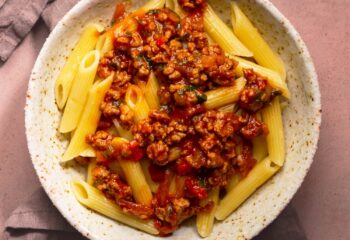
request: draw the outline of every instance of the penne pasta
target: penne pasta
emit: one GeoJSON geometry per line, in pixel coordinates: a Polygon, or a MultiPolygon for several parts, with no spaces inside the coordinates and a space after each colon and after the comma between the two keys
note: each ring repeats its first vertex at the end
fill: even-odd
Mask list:
{"type": "Polygon", "coordinates": [[[150,109],[153,110],[159,109],[160,105],[158,96],[159,84],[157,79],[153,72],[150,73],[147,83],[143,92],[150,109]]]}
{"type": "Polygon", "coordinates": [[[173,9],[176,14],[181,18],[184,18],[187,14],[181,7],[178,2],[178,0],[172,0],[174,3],[174,9],[173,9]]]}
{"type": "Polygon", "coordinates": [[[149,170],[150,162],[148,159],[144,159],[140,162],[146,180],[152,192],[155,193],[157,191],[159,184],[153,181],[150,174],[149,170]]]}
{"type": "Polygon", "coordinates": [[[253,158],[257,160],[257,161],[261,161],[262,160],[268,155],[266,139],[265,136],[261,135],[252,140],[253,146],[253,158]]]}
{"type": "Polygon", "coordinates": [[[108,78],[94,83],[91,89],[90,89],[86,105],[78,125],[77,129],[76,129],[68,147],[62,158],[61,162],[65,162],[70,160],[78,156],[84,151],[90,147],[86,142],[85,139],[88,134],[92,134],[96,131],[97,127],[101,114],[100,109],[100,105],[104,98],[105,94],[110,87],[113,80],[114,74],[111,74],[108,78]]]}
{"type": "Polygon", "coordinates": [[[112,50],[113,50],[113,45],[112,38],[108,37],[108,34],[105,33],[100,36],[99,37],[96,44],[96,50],[100,51],[101,56],[104,56],[105,54],[106,53],[112,50]]]}
{"type": "Polygon", "coordinates": [[[91,159],[88,165],[87,172],[86,182],[90,185],[93,185],[94,180],[93,175],[93,171],[96,166],[96,161],[93,157],[93,159],[91,159]]]}
{"type": "Polygon", "coordinates": [[[214,216],[219,199],[219,187],[216,187],[208,194],[208,198],[204,200],[201,201],[201,205],[204,205],[211,201],[214,203],[214,207],[208,212],[202,212],[197,215],[196,222],[197,230],[200,236],[203,237],[208,237],[212,231],[214,223],[214,216]]]}
{"type": "Polygon", "coordinates": [[[135,122],[139,122],[143,119],[147,118],[150,111],[150,109],[147,103],[143,93],[141,89],[138,86],[134,85],[130,85],[127,90],[125,96],[125,101],[130,108],[134,111],[134,118],[135,122]]]}
{"type": "MultiPolygon", "coordinates": [[[[147,182],[143,171],[140,162],[138,162],[131,160],[123,160],[119,161],[121,168],[122,168],[126,179],[132,190],[134,198],[137,203],[141,203],[150,206],[152,201],[152,193],[150,188],[147,182]]],[[[112,144],[113,145],[117,145],[123,142],[127,142],[127,140],[119,137],[113,139],[112,144]]]]}
{"type": "Polygon", "coordinates": [[[85,149],[78,155],[84,157],[88,157],[93,158],[91,157],[96,157],[96,154],[94,149],[90,146],[87,146],[89,147],[85,149]]]}
{"type": "Polygon", "coordinates": [[[95,211],[110,218],[118,221],[125,224],[153,235],[157,235],[159,234],[158,230],[154,226],[154,224],[152,220],[147,221],[141,220],[136,217],[129,214],[125,213],[113,202],[102,195],[99,190],[88,184],[86,182],[77,180],[71,182],[71,188],[74,195],[79,202],[86,207],[95,211]]]}
{"type": "Polygon", "coordinates": [[[86,26],[79,40],[71,54],[69,56],[67,61],[63,67],[55,83],[55,96],[57,105],[59,109],[63,109],[65,105],[69,95],[73,82],[76,72],[81,61],[86,54],[90,51],[94,49],[99,35],[103,30],[102,26],[95,24],[91,24],[86,26]]]}
{"type": "Polygon", "coordinates": [[[118,176],[125,180],[126,178],[124,174],[123,170],[119,162],[120,161],[113,161],[108,164],[109,169],[115,173],[119,175],[118,176]]]}
{"type": "Polygon", "coordinates": [[[235,188],[241,179],[241,177],[239,173],[238,173],[234,175],[233,175],[230,180],[226,188],[226,191],[229,192],[234,188],[235,188]]]}
{"type": "Polygon", "coordinates": [[[165,7],[170,9],[174,11],[175,5],[174,0],[166,0],[165,3],[165,7]]]}
{"type": "Polygon", "coordinates": [[[284,97],[289,98],[290,98],[290,93],[285,82],[284,81],[278,73],[274,71],[256,64],[252,62],[232,55],[228,55],[228,57],[238,62],[238,65],[236,69],[237,72],[236,72],[238,76],[243,76],[243,70],[246,69],[252,69],[257,73],[262,76],[266,77],[269,83],[272,87],[277,89],[281,92],[284,97]]]}
{"type": "Polygon", "coordinates": [[[226,105],[222,107],[218,108],[218,111],[223,112],[234,112],[234,111],[236,107],[236,103],[233,103],[226,105]]]}
{"type": "Polygon", "coordinates": [[[131,141],[133,139],[133,135],[132,135],[131,131],[126,129],[121,126],[117,119],[115,119],[114,118],[113,123],[119,136],[126,139],[126,140],[131,141]]]}
{"type": "Polygon", "coordinates": [[[286,72],[284,64],[280,57],[273,51],[263,38],[257,29],[253,25],[251,22],[241,10],[235,2],[231,2],[231,16],[233,28],[235,34],[244,45],[253,53],[254,57],[258,64],[265,67],[273,70],[280,74],[283,81],[285,80],[286,76],[286,72]]]}
{"type": "Polygon", "coordinates": [[[219,220],[223,220],[236,209],[258,188],[263,184],[270,178],[279,170],[279,166],[273,164],[273,162],[267,157],[256,165],[249,173],[246,177],[241,180],[232,190],[228,192],[224,198],[220,201],[215,214],[215,218],[219,220]]]}
{"type": "Polygon", "coordinates": [[[204,106],[208,109],[215,109],[235,102],[239,99],[239,95],[241,91],[244,87],[246,83],[246,79],[242,77],[240,78],[235,80],[235,84],[233,86],[227,87],[222,87],[212,90],[205,92],[205,94],[207,98],[206,102],[204,102],[204,106]]]}
{"type": "Polygon", "coordinates": [[[122,168],[127,181],[130,186],[131,186],[135,200],[137,203],[141,203],[150,206],[152,201],[152,193],[150,188],[146,180],[140,164],[139,162],[135,162],[131,160],[126,160],[124,161],[120,161],[120,165],[122,168]]]}
{"type": "Polygon", "coordinates": [[[266,107],[262,110],[262,117],[269,130],[269,133],[266,138],[268,153],[270,158],[272,162],[279,166],[283,166],[285,157],[284,135],[283,126],[282,115],[280,106],[279,97],[278,96],[273,99],[271,104],[266,107]]]}
{"type": "Polygon", "coordinates": [[[73,131],[77,126],[84,108],[89,91],[92,85],[95,78],[100,57],[100,54],[98,50],[94,50],[87,53],[84,57],[79,66],[78,71],[75,77],[63,114],[59,130],[60,132],[65,133],[73,131]]]}
{"type": "Polygon", "coordinates": [[[226,52],[233,55],[247,57],[252,57],[253,53],[242,44],[234,34],[230,28],[219,18],[209,4],[208,4],[205,10],[204,15],[204,27],[209,36],[226,52]]]}
{"type": "Polygon", "coordinates": [[[131,14],[134,15],[143,14],[151,10],[155,9],[159,9],[164,7],[165,5],[166,0],[150,0],[138,10],[131,14]]]}

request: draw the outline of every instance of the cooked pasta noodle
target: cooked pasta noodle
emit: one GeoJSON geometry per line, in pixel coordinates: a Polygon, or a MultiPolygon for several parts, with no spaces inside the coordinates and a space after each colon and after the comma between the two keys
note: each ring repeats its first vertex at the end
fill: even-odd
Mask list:
{"type": "Polygon", "coordinates": [[[241,10],[236,3],[232,2],[231,5],[231,15],[232,23],[235,35],[239,38],[242,43],[253,53],[255,59],[260,65],[273,70],[279,73],[283,81],[285,80],[286,76],[286,72],[285,67],[282,61],[278,55],[273,51],[263,38],[259,32],[241,10]]]}
{"type": "Polygon", "coordinates": [[[77,126],[79,122],[89,91],[94,81],[100,57],[100,54],[98,50],[94,50],[87,53],[84,57],[80,64],[72,86],[62,118],[60,126],[60,132],[65,133],[73,131],[77,126]]]}
{"type": "Polygon", "coordinates": [[[158,95],[159,86],[158,81],[155,76],[153,72],[150,73],[152,74],[150,74],[146,85],[144,91],[144,95],[148,104],[150,109],[152,110],[157,109],[159,109],[160,105],[158,95]]]}
{"type": "Polygon", "coordinates": [[[144,94],[140,88],[138,86],[134,85],[130,85],[125,95],[125,101],[130,108],[134,111],[134,118],[136,122],[138,122],[147,117],[149,113],[150,109],[148,105],[144,96],[144,94]]]}
{"type": "Polygon", "coordinates": [[[204,106],[208,109],[213,109],[218,108],[237,101],[239,97],[239,95],[241,91],[244,87],[246,83],[246,81],[243,77],[236,80],[234,86],[230,87],[223,87],[212,90],[205,92],[206,97],[207,95],[207,100],[204,104],[204,106]]]}
{"type": "Polygon", "coordinates": [[[266,138],[268,153],[271,160],[273,162],[279,166],[281,166],[284,164],[285,156],[284,136],[283,129],[283,124],[280,105],[279,98],[280,97],[276,97],[271,104],[262,110],[262,116],[263,120],[269,129],[269,133],[266,138]]]}
{"type": "Polygon", "coordinates": [[[204,15],[204,26],[206,31],[215,42],[220,45],[221,48],[226,52],[230,54],[238,56],[251,57],[253,56],[252,52],[243,45],[233,33],[231,29],[219,18],[209,4],[207,5],[204,15]]]}
{"type": "Polygon", "coordinates": [[[98,38],[100,33],[103,31],[103,27],[99,25],[95,24],[89,24],[84,30],[79,40],[71,54],[69,56],[67,61],[63,67],[55,83],[55,96],[57,105],[59,109],[63,109],[65,105],[69,95],[77,69],[83,57],[90,51],[94,49],[98,38]]]}
{"type": "Polygon", "coordinates": [[[284,81],[278,73],[274,71],[256,64],[250,61],[235,56],[229,55],[228,55],[230,58],[238,62],[238,67],[237,65],[236,71],[238,76],[242,76],[243,74],[243,70],[246,69],[253,69],[254,71],[262,76],[266,77],[270,85],[275,88],[281,91],[282,95],[287,98],[291,97],[290,96],[290,93],[285,82],[284,81]]]}
{"type": "Polygon", "coordinates": [[[202,201],[201,204],[204,205],[211,201],[213,202],[214,206],[209,212],[205,212],[201,213],[198,214],[196,220],[197,230],[200,236],[203,237],[208,237],[212,231],[214,223],[214,216],[217,204],[218,204],[219,200],[219,189],[220,188],[216,187],[209,193],[208,198],[202,201]]]}
{"type": "Polygon", "coordinates": [[[85,140],[86,136],[95,132],[100,118],[101,113],[99,109],[102,101],[104,97],[112,82],[114,74],[101,81],[95,82],[91,89],[90,89],[86,105],[78,125],[66,151],[63,156],[61,161],[64,162],[68,161],[78,156],[85,150],[90,147],[85,140]]]}
{"type": "Polygon", "coordinates": [[[273,164],[269,158],[265,158],[265,159],[258,163],[251,171],[246,177],[239,181],[239,182],[231,191],[227,193],[225,197],[220,201],[215,214],[215,218],[219,220],[223,220],[232,212],[239,206],[259,187],[275,174],[279,170],[279,166],[273,164]]]}
{"type": "Polygon", "coordinates": [[[74,195],[79,202],[83,205],[89,208],[110,218],[135,228],[146,232],[155,235],[159,234],[158,230],[154,226],[153,221],[145,221],[141,220],[136,217],[123,212],[116,204],[109,200],[101,194],[99,190],[93,187],[85,182],[81,181],[72,181],[71,186],[74,195]]]}

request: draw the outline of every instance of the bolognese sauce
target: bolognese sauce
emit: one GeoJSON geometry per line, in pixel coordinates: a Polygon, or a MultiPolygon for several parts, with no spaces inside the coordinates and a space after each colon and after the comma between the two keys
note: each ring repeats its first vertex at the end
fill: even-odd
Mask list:
{"type": "MultiPolygon", "coordinates": [[[[97,74],[101,78],[105,78],[114,72],[114,80],[100,107],[102,115],[96,134],[88,135],[86,141],[97,151],[97,164],[93,172],[95,186],[109,198],[113,200],[126,212],[143,219],[154,219],[155,225],[163,236],[175,231],[180,223],[197,213],[210,210],[213,206],[212,201],[202,206],[199,202],[206,198],[211,189],[218,187],[224,190],[232,176],[239,174],[244,178],[257,162],[252,155],[252,140],[260,135],[268,135],[267,126],[254,115],[277,94],[264,78],[250,69],[243,70],[247,83],[241,92],[235,112],[222,112],[218,110],[207,110],[203,104],[207,99],[205,91],[235,84],[237,62],[227,57],[221,47],[216,44],[209,44],[203,25],[203,10],[206,6],[206,0],[179,0],[179,4],[188,14],[182,19],[172,10],[165,8],[152,10],[144,14],[133,17],[136,27],[128,31],[115,34],[113,40],[114,49],[106,54],[100,61],[97,74]],[[151,162],[148,170],[153,181],[159,183],[158,189],[154,194],[151,206],[135,203],[131,189],[124,177],[109,167],[110,163],[120,161],[141,161],[146,158],[151,162]],[[160,108],[150,112],[148,117],[136,123],[133,119],[134,113],[124,101],[126,91],[131,84],[146,82],[152,71],[161,85],[158,92],[160,108]],[[129,142],[114,144],[113,139],[118,136],[111,129],[115,121],[133,134],[133,139],[129,142]],[[175,194],[170,192],[171,179],[177,180],[175,194]],[[176,148],[181,150],[176,158],[172,157],[171,151],[176,148]]],[[[126,16],[124,6],[117,6],[114,20],[119,21],[126,16]]]]}

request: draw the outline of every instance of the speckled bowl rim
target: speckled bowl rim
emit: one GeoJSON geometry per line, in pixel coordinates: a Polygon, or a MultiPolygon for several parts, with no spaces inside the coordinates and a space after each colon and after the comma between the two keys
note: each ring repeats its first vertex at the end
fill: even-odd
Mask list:
{"type": "MultiPolygon", "coordinates": [[[[286,30],[286,34],[293,40],[297,48],[301,50],[301,59],[303,57],[306,70],[310,76],[311,86],[311,91],[314,97],[314,108],[320,112],[319,116],[315,116],[315,129],[316,133],[313,146],[309,148],[308,159],[310,159],[309,164],[306,169],[302,174],[302,181],[300,181],[300,185],[290,194],[287,202],[278,206],[278,211],[281,212],[292,198],[302,183],[313,161],[313,158],[317,149],[321,121],[321,100],[318,80],[316,71],[310,54],[304,42],[297,31],[287,18],[268,0],[255,0],[255,3],[259,5],[269,12],[273,17],[283,25],[286,30]]],[[[32,112],[28,110],[32,102],[31,98],[27,97],[25,111],[25,121],[26,135],[28,147],[34,168],[39,178],[41,184],[54,205],[69,223],[85,236],[90,237],[87,229],[81,226],[76,220],[71,218],[68,211],[56,200],[50,197],[49,187],[46,181],[40,177],[39,170],[39,166],[35,165],[33,161],[35,157],[35,143],[29,134],[30,120],[32,117],[32,112]]],[[[71,18],[79,15],[89,3],[99,2],[99,0],[81,0],[61,19],[46,40],[39,54],[32,71],[28,86],[27,96],[31,96],[31,89],[33,88],[34,82],[33,73],[40,71],[40,68],[43,64],[42,59],[46,52],[50,50],[50,42],[51,42],[62,34],[64,22],[65,22],[71,18]]],[[[252,233],[252,237],[258,235],[264,228],[261,229],[252,233]]],[[[267,227],[275,218],[271,218],[267,220],[267,227]]]]}

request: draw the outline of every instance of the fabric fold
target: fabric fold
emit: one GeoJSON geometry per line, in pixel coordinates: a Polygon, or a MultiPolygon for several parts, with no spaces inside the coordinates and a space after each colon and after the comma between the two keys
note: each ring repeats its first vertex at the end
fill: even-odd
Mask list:
{"type": "Polygon", "coordinates": [[[32,28],[36,22],[39,18],[41,13],[46,6],[48,0],[37,0],[33,1],[21,0],[9,0],[0,2],[2,4],[0,10],[0,61],[6,61],[18,44],[28,33],[32,28]]]}

